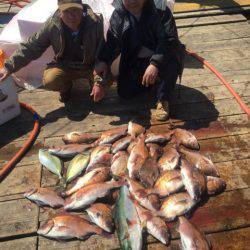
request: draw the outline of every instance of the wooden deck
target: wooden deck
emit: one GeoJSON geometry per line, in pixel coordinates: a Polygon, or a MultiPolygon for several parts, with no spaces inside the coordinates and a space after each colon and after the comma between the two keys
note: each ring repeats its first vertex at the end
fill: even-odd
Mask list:
{"type": "MultiPolygon", "coordinates": [[[[213,249],[248,250],[250,243],[250,127],[248,119],[232,96],[213,74],[192,58],[187,57],[180,97],[174,99],[171,108],[171,123],[192,130],[199,140],[202,152],[210,156],[219,169],[222,176],[227,182],[227,188],[225,192],[218,196],[211,198],[193,214],[192,220],[199,228],[205,232],[212,243],[213,249]]],[[[118,102],[115,91],[111,90],[108,96],[100,105],[92,103],[85,89],[78,86],[81,91],[75,89],[75,98],[71,105],[66,108],[57,101],[58,94],[40,89],[31,92],[23,91],[19,93],[20,101],[28,103],[34,107],[41,117],[42,128],[36,143],[29,152],[0,186],[0,249],[40,249],[119,249],[119,245],[116,235],[109,239],[94,236],[86,241],[57,242],[36,236],[36,232],[40,222],[45,220],[56,212],[49,209],[45,210],[39,208],[22,197],[22,193],[33,187],[56,185],[56,179],[39,165],[37,154],[39,149],[45,145],[58,145],[64,133],[76,130],[82,130],[88,132],[99,132],[126,123],[131,119],[135,118],[147,126],[153,131],[165,131],[169,129],[169,122],[163,123],[151,121],[148,114],[150,106],[143,102],[132,102],[128,105],[123,105],[118,102]]],[[[250,25],[241,14],[183,19],[178,19],[179,33],[182,41],[190,48],[213,64],[232,85],[248,106],[250,105],[250,25]]],[[[21,116],[0,127],[0,166],[8,161],[23,144],[33,127],[32,115],[23,110],[21,116]]],[[[148,249],[152,250],[169,249],[179,249],[179,235],[173,228],[171,245],[167,248],[151,237],[148,237],[148,249]]]]}

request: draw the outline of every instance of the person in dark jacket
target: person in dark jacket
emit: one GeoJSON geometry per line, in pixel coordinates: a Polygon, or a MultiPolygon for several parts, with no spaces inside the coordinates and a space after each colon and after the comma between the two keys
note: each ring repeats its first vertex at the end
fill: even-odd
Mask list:
{"type": "Polygon", "coordinates": [[[58,0],[58,11],[51,17],[50,17],[39,31],[25,42],[20,44],[19,48],[14,53],[4,64],[4,68],[0,74],[0,81],[4,80],[11,74],[17,71],[42,55],[49,46],[52,46],[55,54],[53,61],[49,63],[44,72],[43,79],[43,84],[47,90],[60,91],[60,101],[67,103],[71,96],[72,81],[81,78],[86,78],[94,83],[91,95],[94,97],[94,101],[98,101],[102,99],[104,95],[104,88],[102,79],[97,75],[93,76],[93,71],[96,61],[97,52],[103,42],[103,23],[102,18],[96,15],[88,5],[82,4],[82,0],[58,0]]]}
{"type": "Polygon", "coordinates": [[[122,98],[126,99],[130,99],[145,91],[151,89],[153,85],[156,85],[157,91],[157,106],[152,115],[156,120],[166,120],[169,116],[169,103],[170,99],[173,94],[178,76],[182,71],[182,61],[183,49],[178,37],[176,26],[173,16],[169,8],[162,10],[157,9],[153,0],[114,0],[113,5],[115,8],[110,20],[110,26],[107,33],[107,38],[98,55],[99,64],[96,69],[96,73],[105,76],[110,66],[117,56],[121,54],[117,84],[118,95],[122,98]]]}

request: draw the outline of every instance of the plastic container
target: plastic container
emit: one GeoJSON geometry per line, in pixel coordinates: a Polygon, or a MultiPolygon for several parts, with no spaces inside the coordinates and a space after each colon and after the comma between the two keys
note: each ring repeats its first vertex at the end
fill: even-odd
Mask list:
{"type": "Polygon", "coordinates": [[[20,106],[19,101],[18,103],[17,89],[11,76],[4,81],[0,83],[0,125],[1,125],[14,118],[20,114],[21,113],[20,106]]]}

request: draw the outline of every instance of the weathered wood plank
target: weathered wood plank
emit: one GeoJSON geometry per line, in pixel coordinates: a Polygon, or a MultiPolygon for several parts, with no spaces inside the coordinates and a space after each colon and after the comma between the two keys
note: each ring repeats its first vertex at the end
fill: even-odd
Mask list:
{"type": "MultiPolygon", "coordinates": [[[[239,229],[225,232],[221,232],[212,234],[208,234],[206,235],[207,239],[211,242],[213,249],[220,250],[228,249],[233,250],[247,250],[250,243],[250,229],[249,227],[247,228],[239,229]]],[[[180,240],[172,240],[170,246],[167,247],[162,244],[158,243],[153,244],[149,244],[147,249],[150,250],[175,250],[180,249],[181,244],[180,240]]]]}
{"type": "MultiPolygon", "coordinates": [[[[227,71],[236,70],[244,70],[244,69],[248,70],[249,69],[249,65],[250,61],[249,59],[242,60],[238,59],[237,60],[233,60],[223,61],[219,60],[215,61],[216,60],[210,60],[212,61],[207,60],[210,64],[211,65],[217,69],[217,71],[222,72],[222,73],[227,71]]],[[[186,75],[191,75],[195,74],[198,75],[207,74],[207,72],[205,71],[209,71],[211,75],[212,74],[210,70],[204,66],[204,65],[193,58],[187,58],[187,62],[185,65],[186,75]]]]}
{"type": "Polygon", "coordinates": [[[249,152],[250,143],[249,145],[250,134],[246,134],[244,135],[239,135],[219,138],[217,139],[209,139],[200,141],[201,150],[199,151],[203,154],[210,156],[213,162],[219,162],[244,159],[250,158],[250,150],[249,152]]]}
{"type": "Polygon", "coordinates": [[[196,43],[191,43],[191,41],[188,45],[189,48],[197,52],[204,51],[211,51],[225,49],[232,49],[245,48],[249,48],[249,40],[250,38],[242,39],[241,38],[237,39],[227,40],[210,42],[196,43]]]}
{"type": "MultiPolygon", "coordinates": [[[[211,98],[212,94],[213,100],[217,100],[221,99],[232,98],[232,94],[228,91],[226,87],[218,82],[218,86],[205,86],[197,87],[196,89],[188,87],[189,86],[184,86],[185,82],[185,78],[183,81],[183,85],[177,85],[176,89],[180,88],[180,94],[177,90],[173,99],[172,104],[180,104],[192,102],[199,102],[206,101],[211,98]]],[[[31,95],[27,93],[20,95],[20,100],[26,100],[27,103],[34,103],[34,107],[39,106],[43,106],[44,104],[43,98],[46,98],[49,94],[53,99],[57,100],[59,94],[43,92],[39,94],[41,99],[37,101],[37,95],[31,95]]],[[[250,96],[250,82],[245,82],[240,84],[236,83],[231,85],[237,92],[240,96],[250,96]]],[[[106,98],[115,98],[117,95],[117,90],[115,86],[110,89],[108,94],[106,98]]],[[[75,97],[81,102],[81,101],[86,95],[82,97],[82,98],[76,95],[75,97]]],[[[54,104],[59,108],[63,107],[56,102],[54,104]]]]}
{"type": "MultiPolygon", "coordinates": [[[[24,141],[19,141],[15,142],[12,142],[1,148],[0,149],[0,161],[1,165],[7,162],[23,147],[24,143],[24,141]]],[[[38,162],[38,153],[39,149],[43,147],[43,144],[41,140],[37,140],[35,143],[20,162],[21,165],[25,165],[32,164],[38,162]]]]}
{"type": "Polygon", "coordinates": [[[176,22],[178,28],[185,27],[191,27],[201,25],[205,26],[206,25],[213,25],[232,22],[243,22],[243,23],[247,20],[243,15],[239,14],[234,14],[236,15],[224,15],[212,16],[198,17],[182,19],[177,19],[176,22]]]}
{"type": "MultiPolygon", "coordinates": [[[[221,85],[222,84],[219,80],[212,72],[207,70],[206,74],[198,75],[188,75],[188,70],[187,73],[184,69],[182,84],[187,86],[191,88],[205,87],[209,87],[221,85]]],[[[241,83],[249,82],[249,78],[250,70],[239,70],[233,71],[220,72],[225,79],[231,84],[236,83],[240,84],[241,83]]]]}
{"type": "MultiPolygon", "coordinates": [[[[0,183],[0,196],[4,196],[5,196],[7,200],[10,195],[11,195],[24,193],[33,188],[37,188],[40,186],[41,176],[41,169],[40,165],[36,164],[37,165],[31,165],[19,167],[16,167],[3,182],[0,183]]],[[[2,201],[4,197],[1,199],[2,201]]]]}
{"type": "Polygon", "coordinates": [[[239,7],[247,5],[249,5],[249,0],[237,0],[233,1],[229,0],[219,1],[221,0],[208,1],[199,0],[195,1],[184,1],[176,2],[174,10],[176,11],[174,12],[184,12],[191,11],[204,10],[217,9],[221,9],[235,7],[239,7]]]}
{"type": "Polygon", "coordinates": [[[19,199],[14,201],[0,202],[0,239],[12,236],[16,236],[35,232],[37,230],[38,218],[38,207],[27,200],[23,199],[19,199]]]}
{"type": "MultiPolygon", "coordinates": [[[[240,109],[237,103],[233,100],[227,100],[225,101],[218,101],[215,108],[212,103],[187,104],[187,107],[181,106],[174,111],[179,115],[178,119],[171,119],[172,123],[177,123],[181,126],[183,126],[188,129],[193,129],[195,130],[205,128],[203,135],[214,136],[230,133],[233,134],[237,133],[237,129],[240,129],[239,133],[243,133],[248,126],[248,121],[240,109]],[[219,112],[216,110],[217,106],[220,112],[218,119],[217,117],[219,112]],[[238,112],[233,112],[234,106],[237,111],[238,112]],[[226,108],[226,112],[221,109],[226,108]],[[233,113],[238,113],[241,115],[236,115],[233,113]],[[230,114],[234,116],[230,119],[230,114]],[[212,127],[208,127],[210,123],[212,127]]],[[[66,118],[60,118],[56,119],[56,127],[55,125],[55,121],[49,121],[43,120],[41,131],[38,138],[60,136],[71,131],[81,130],[87,132],[96,132],[110,129],[115,126],[125,124],[131,119],[136,118],[145,125],[149,125],[149,117],[145,115],[149,112],[141,110],[140,113],[134,111],[130,113],[129,112],[111,115],[105,115],[97,114],[88,116],[84,119],[79,116],[79,121],[73,121],[66,118]],[[144,112],[146,114],[139,114],[144,112]]],[[[7,125],[2,126],[1,130],[3,133],[0,142],[4,145],[16,139],[21,140],[27,138],[29,130],[25,133],[25,129],[32,124],[23,118],[22,117],[23,123],[18,120],[14,120],[7,125]]],[[[162,124],[159,122],[151,121],[151,125],[162,124]]],[[[4,147],[5,151],[13,146],[9,145],[4,147]]],[[[13,154],[12,150],[9,154],[8,160],[13,154]]],[[[1,155],[2,159],[4,156],[2,153],[1,155]]],[[[22,141],[18,144],[22,145],[22,141]]],[[[40,144],[41,148],[44,144],[40,144]]]]}
{"type": "Polygon", "coordinates": [[[238,189],[249,188],[250,186],[250,159],[245,159],[247,160],[240,160],[227,162],[217,163],[216,165],[219,171],[221,178],[225,180],[227,184],[226,190],[228,191],[238,189]]]}
{"type": "Polygon", "coordinates": [[[36,250],[37,248],[37,237],[27,237],[29,238],[25,238],[8,241],[0,242],[0,249],[5,250],[36,250]]]}
{"type": "Polygon", "coordinates": [[[199,139],[197,140],[202,140],[212,138],[217,138],[232,135],[236,135],[249,133],[250,130],[249,125],[249,121],[247,115],[243,114],[240,115],[220,117],[215,121],[211,121],[208,119],[195,120],[184,122],[178,122],[171,125],[169,123],[161,124],[155,124],[149,129],[153,132],[160,133],[168,132],[172,125],[176,127],[181,127],[185,129],[189,130],[199,139]]]}

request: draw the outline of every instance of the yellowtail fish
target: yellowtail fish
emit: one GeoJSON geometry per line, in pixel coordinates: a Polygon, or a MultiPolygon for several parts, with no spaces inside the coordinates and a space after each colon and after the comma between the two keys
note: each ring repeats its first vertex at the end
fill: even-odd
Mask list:
{"type": "Polygon", "coordinates": [[[67,183],[71,182],[73,180],[78,176],[87,168],[90,158],[91,157],[87,154],[78,154],[72,159],[67,169],[66,180],[67,183]]]}
{"type": "Polygon", "coordinates": [[[212,248],[210,244],[205,237],[205,236],[195,225],[188,221],[185,217],[181,216],[180,218],[179,216],[179,221],[178,230],[180,234],[181,238],[181,242],[182,244],[183,250],[208,250],[212,248]]]}
{"type": "Polygon", "coordinates": [[[88,214],[92,222],[93,222],[101,228],[106,231],[110,233],[112,233],[114,230],[114,223],[112,215],[112,210],[110,206],[106,204],[98,203],[94,203],[96,204],[91,205],[86,211],[88,214]]]}
{"type": "Polygon", "coordinates": [[[75,215],[66,214],[64,215],[60,215],[53,218],[49,220],[41,226],[37,232],[40,235],[50,238],[54,239],[61,240],[77,239],[84,240],[90,237],[91,235],[96,234],[104,236],[107,236],[107,233],[100,228],[93,225],[84,219],[80,217],[75,215]]]}
{"type": "Polygon", "coordinates": [[[121,249],[128,250],[128,249],[133,250],[141,250],[143,241],[142,240],[142,230],[139,217],[134,203],[131,198],[128,188],[126,186],[122,186],[118,197],[116,201],[114,212],[114,217],[117,234],[121,245],[121,249]]]}
{"type": "Polygon", "coordinates": [[[87,133],[76,131],[75,132],[71,132],[65,135],[62,139],[63,140],[65,144],[78,144],[87,143],[91,143],[95,141],[99,138],[100,135],[96,134],[87,133]]]}
{"type": "Polygon", "coordinates": [[[100,167],[102,168],[97,168],[92,170],[84,175],[78,178],[74,184],[64,192],[61,194],[64,196],[68,196],[74,193],[85,186],[91,185],[92,184],[99,183],[107,181],[110,177],[110,168],[106,167],[100,167]]]}
{"type": "Polygon", "coordinates": [[[64,206],[64,200],[60,197],[58,195],[54,190],[47,188],[35,188],[37,189],[33,189],[24,194],[24,197],[34,202],[39,206],[49,206],[53,208],[58,208],[64,206]]]}
{"type": "Polygon", "coordinates": [[[45,167],[51,172],[55,174],[61,179],[63,178],[62,176],[62,172],[63,164],[61,160],[55,156],[51,155],[47,150],[41,149],[39,151],[39,160],[41,164],[45,167]]]}

